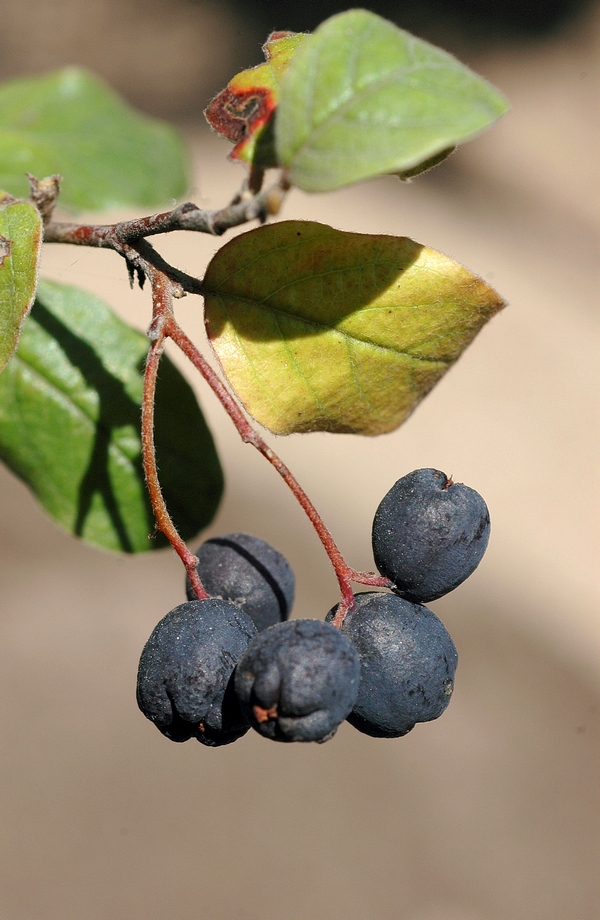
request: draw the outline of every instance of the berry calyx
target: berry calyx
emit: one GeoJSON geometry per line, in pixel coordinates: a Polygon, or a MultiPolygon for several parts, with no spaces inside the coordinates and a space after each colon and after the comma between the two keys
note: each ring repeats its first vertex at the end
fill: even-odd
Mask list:
{"type": "Polygon", "coordinates": [[[265,737],[281,742],[329,740],[351,711],[358,693],[360,666],[356,650],[347,637],[331,625],[312,619],[303,619],[277,624],[258,634],[241,657],[235,673],[235,689],[243,712],[256,730],[265,737]]]}

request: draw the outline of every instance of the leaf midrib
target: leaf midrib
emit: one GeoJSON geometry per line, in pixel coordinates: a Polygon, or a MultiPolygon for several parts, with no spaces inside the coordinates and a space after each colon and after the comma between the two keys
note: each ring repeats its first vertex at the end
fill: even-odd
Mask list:
{"type": "MultiPolygon", "coordinates": [[[[304,137],[293,150],[290,156],[295,157],[302,151],[312,146],[312,141],[337,121],[343,121],[345,112],[359,103],[361,99],[369,96],[398,79],[412,72],[424,72],[449,69],[457,73],[463,72],[469,75],[468,71],[457,61],[456,66],[449,68],[445,62],[433,62],[425,64],[421,63],[402,67],[390,73],[371,80],[359,90],[354,92],[344,101],[334,108],[327,111],[320,120],[313,117],[309,123],[309,128],[304,137]]],[[[436,97],[453,98],[456,94],[442,87],[436,90],[436,97]]],[[[476,100],[476,106],[487,113],[490,107],[482,101],[476,100]]]]}
{"type": "Polygon", "coordinates": [[[316,329],[321,333],[336,333],[347,341],[360,343],[385,352],[391,352],[399,356],[430,363],[451,365],[453,361],[441,357],[433,358],[419,355],[391,346],[382,345],[355,334],[351,334],[335,326],[320,324],[316,320],[311,320],[277,307],[267,304],[263,301],[257,301],[235,294],[230,294],[219,291],[205,291],[205,296],[212,296],[225,299],[225,298],[255,307],[261,308],[272,313],[277,317],[283,317],[316,329]]]}

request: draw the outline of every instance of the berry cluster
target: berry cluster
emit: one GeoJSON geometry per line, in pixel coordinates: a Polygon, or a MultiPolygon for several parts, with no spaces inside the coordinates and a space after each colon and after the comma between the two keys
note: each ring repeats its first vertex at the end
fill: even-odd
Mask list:
{"type": "Polygon", "coordinates": [[[286,559],[269,544],[253,536],[237,533],[206,541],[198,551],[198,574],[210,598],[197,601],[188,580],[188,602],[176,607],[158,623],[142,653],[138,673],[137,698],[141,711],[173,742],[194,738],[211,747],[232,742],[251,728],[277,741],[326,741],[346,719],[360,731],[375,737],[401,737],[418,723],[437,719],[447,707],[454,687],[457,653],[452,639],[438,617],[423,604],[452,591],[474,571],[486,550],[490,528],[487,506],[478,493],[433,469],[420,469],[400,479],[385,496],[375,514],[372,538],[376,567],[389,581],[392,592],[359,592],[341,622],[335,624],[337,607],[329,611],[324,622],[312,619],[288,620],[294,597],[294,575],[286,559]]]}

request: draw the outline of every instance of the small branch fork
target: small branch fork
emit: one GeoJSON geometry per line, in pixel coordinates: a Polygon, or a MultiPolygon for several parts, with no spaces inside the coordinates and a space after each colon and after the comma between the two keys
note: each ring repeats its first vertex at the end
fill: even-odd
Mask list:
{"type": "MultiPolygon", "coordinates": [[[[52,221],[50,209],[45,228],[45,241],[114,249],[122,254],[122,247],[137,242],[150,236],[181,230],[199,232],[219,236],[231,229],[257,219],[262,223],[279,212],[290,186],[288,181],[283,174],[278,181],[267,189],[252,195],[245,188],[237,194],[229,205],[220,210],[203,210],[191,202],[186,202],[169,211],[108,225],[85,225],[52,221]]],[[[31,178],[33,199],[38,192],[38,188],[50,180],[43,180],[34,187],[31,178]]],[[[60,177],[51,177],[54,181],[60,177]]]]}
{"type": "MultiPolygon", "coordinates": [[[[202,282],[168,264],[147,240],[147,236],[178,230],[189,230],[219,235],[231,228],[256,219],[262,222],[278,212],[289,188],[288,180],[282,175],[278,182],[262,193],[258,182],[248,183],[227,207],[219,211],[204,211],[191,203],[185,203],[168,212],[112,225],[82,225],[52,222],[52,213],[58,189],[59,177],[52,177],[50,200],[44,199],[45,241],[114,249],[126,260],[132,283],[136,274],[141,287],[147,277],[152,289],[153,312],[148,334],[150,345],[145,368],[141,428],[143,464],[150,498],[158,530],[164,534],[183,563],[197,599],[206,599],[208,595],[196,571],[197,557],[191,553],[177,531],[166,506],[159,481],[154,444],[154,415],[155,393],[159,364],[166,340],[170,338],[181,349],[214,392],[234,424],[243,441],[252,445],[268,460],[290,488],[311,522],[333,566],[342,595],[332,624],[341,627],[346,613],[354,604],[352,582],[389,589],[391,582],[375,574],[359,572],[348,566],[318,512],[289,469],[250,424],[232,395],[174,318],[173,301],[189,293],[202,294],[202,282]]],[[[47,180],[38,181],[30,177],[33,202],[49,188],[47,180]]]]}

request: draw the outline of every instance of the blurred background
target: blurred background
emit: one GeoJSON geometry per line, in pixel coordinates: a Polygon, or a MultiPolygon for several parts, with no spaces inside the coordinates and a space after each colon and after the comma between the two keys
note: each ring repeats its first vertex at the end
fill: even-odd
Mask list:
{"type": "MultiPolygon", "coordinates": [[[[274,447],[290,465],[324,517],[351,565],[371,569],[370,526],[377,503],[396,479],[418,466],[436,466],[480,491],[490,506],[493,531],[488,553],[470,581],[432,606],[455,638],[460,658],[456,691],[445,717],[395,741],[369,739],[345,724],[327,745],[272,745],[254,733],[221,750],[169,743],[137,711],[134,690],[139,652],[158,619],[184,599],[182,567],[168,550],[148,558],[119,558],[87,548],[53,527],[18,481],[2,470],[0,530],[0,916],[9,920],[317,920],[595,920],[600,914],[600,665],[598,421],[598,94],[599,5],[571,0],[425,0],[418,4],[388,0],[368,7],[453,52],[506,93],[514,108],[501,122],[432,172],[407,185],[390,177],[321,197],[292,192],[283,217],[317,219],[342,229],[409,236],[448,254],[490,282],[509,302],[401,430],[376,440],[318,434],[278,440],[274,447]]],[[[225,161],[229,147],[203,125],[202,108],[237,70],[261,62],[260,46],[272,29],[308,30],[345,5],[335,1],[177,0],[1,0],[0,77],[4,79],[76,63],[95,69],[143,111],[178,121],[190,142],[195,176],[190,198],[209,208],[224,205],[243,179],[242,169],[225,161]]],[[[239,439],[210,394],[195,382],[224,463],[228,489],[219,514],[206,536],[244,529],[270,541],[290,558],[299,582],[294,615],[322,617],[336,600],[336,582],[313,532],[274,471],[239,439]]],[[[98,292],[127,320],[144,329],[150,316],[148,294],[129,290],[125,268],[114,254],[48,246],[43,258],[44,275],[98,292]]],[[[175,233],[156,245],[176,265],[199,275],[220,244],[216,239],[175,233]]],[[[201,302],[189,296],[178,306],[180,321],[198,342],[202,340],[201,302]]]]}

